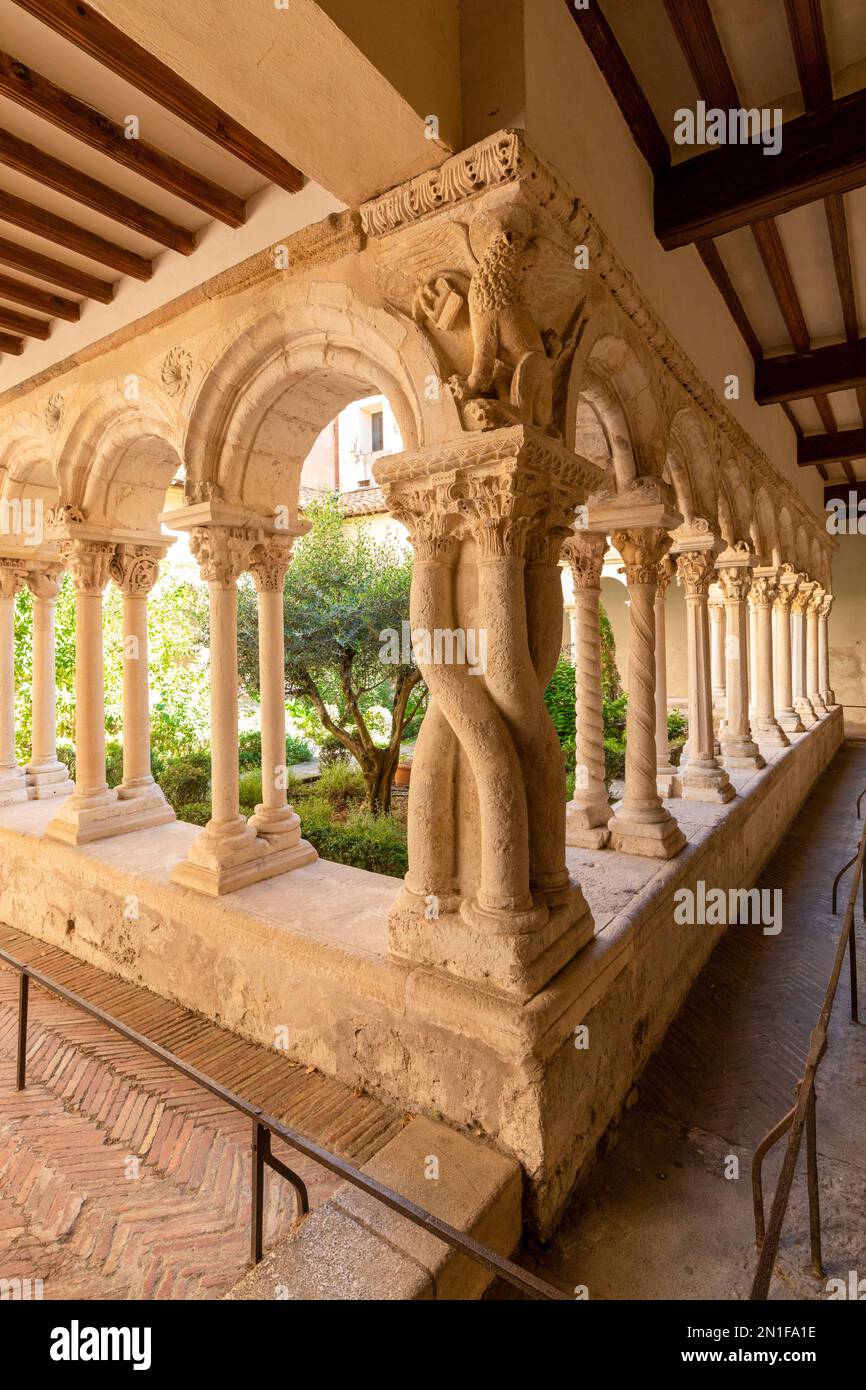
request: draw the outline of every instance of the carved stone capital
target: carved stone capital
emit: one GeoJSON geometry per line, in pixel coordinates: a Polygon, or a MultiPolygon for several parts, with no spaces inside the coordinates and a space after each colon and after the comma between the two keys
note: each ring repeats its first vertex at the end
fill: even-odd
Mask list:
{"type": "Polygon", "coordinates": [[[628,587],[645,586],[657,587],[659,563],[667,553],[671,543],[669,532],[660,528],[629,528],[612,533],[611,540],[623,560],[628,587]]]}
{"type": "Polygon", "coordinates": [[[115,550],[114,543],[108,542],[75,539],[62,541],[60,545],[60,553],[65,567],[70,570],[77,594],[92,596],[102,594],[109,581],[111,561],[115,550]]]}
{"type": "Polygon", "coordinates": [[[814,590],[810,595],[806,609],[807,615],[811,617],[820,617],[825,597],[825,591],[819,587],[814,590]]]}
{"type": "Polygon", "coordinates": [[[669,553],[659,561],[656,591],[656,597],[664,601],[668,587],[676,572],[676,568],[673,560],[669,553]]]}
{"type": "Polygon", "coordinates": [[[815,588],[814,582],[804,577],[793,599],[792,612],[798,616],[804,616],[808,613],[815,588]]]}
{"type": "Polygon", "coordinates": [[[255,546],[252,552],[248,566],[258,592],[282,592],[286,575],[291,559],[293,544],[293,538],[270,536],[255,546]]]}
{"type": "Polygon", "coordinates": [[[58,565],[41,569],[28,570],[26,578],[27,585],[34,597],[39,600],[54,602],[58,598],[62,584],[64,570],[62,566],[58,565]]]}
{"type": "Polygon", "coordinates": [[[752,584],[752,577],[749,569],[737,566],[717,568],[718,579],[723,591],[726,603],[736,602],[741,603],[747,602],[752,584]]]}
{"type": "Polygon", "coordinates": [[[0,558],[0,599],[12,599],[23,586],[25,578],[21,563],[11,558],[0,558]]]}
{"type": "Polygon", "coordinates": [[[607,544],[606,536],[600,533],[584,532],[575,532],[566,539],[561,549],[561,558],[569,564],[574,590],[585,589],[596,590],[600,588],[601,575],[607,544]]]}
{"type": "Polygon", "coordinates": [[[824,619],[828,618],[830,612],[834,601],[834,596],[830,594],[825,594],[819,610],[819,618],[824,619]]]}
{"type": "Polygon", "coordinates": [[[138,597],[147,596],[159,578],[159,565],[164,552],[152,547],[124,544],[117,547],[110,564],[110,577],[123,593],[129,596],[138,597]]]}
{"type": "Polygon", "coordinates": [[[711,550],[691,550],[676,554],[676,564],[678,580],[689,598],[707,597],[710,586],[716,580],[715,551],[711,550]]]}
{"type": "Polygon", "coordinates": [[[251,550],[259,537],[252,535],[247,529],[225,526],[195,526],[190,531],[190,549],[199,565],[202,578],[208,583],[224,588],[232,587],[247,567],[251,550]]]}
{"type": "Polygon", "coordinates": [[[757,575],[753,577],[749,596],[751,604],[756,608],[767,608],[772,607],[779,593],[779,581],[776,576],[766,575],[757,575]]]}

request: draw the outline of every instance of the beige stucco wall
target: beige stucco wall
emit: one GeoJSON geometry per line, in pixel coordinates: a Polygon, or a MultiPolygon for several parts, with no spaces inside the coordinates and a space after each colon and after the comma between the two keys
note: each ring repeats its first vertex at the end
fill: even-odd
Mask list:
{"type": "Polygon", "coordinates": [[[844,535],[838,537],[839,547],[833,559],[833,589],[835,601],[829,620],[830,646],[830,680],[838,701],[845,706],[846,719],[866,724],[866,535],[844,535]]]}

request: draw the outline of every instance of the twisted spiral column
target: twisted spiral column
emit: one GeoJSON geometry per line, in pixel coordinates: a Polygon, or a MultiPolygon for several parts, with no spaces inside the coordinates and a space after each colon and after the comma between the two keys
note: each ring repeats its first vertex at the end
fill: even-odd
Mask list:
{"type": "Polygon", "coordinates": [[[600,579],[607,539],[602,534],[581,532],[567,539],[561,555],[570,565],[574,592],[575,728],[575,792],[566,809],[566,843],[588,848],[601,848],[608,843],[610,811],[605,782],[604,732],[602,708],[601,647],[599,620],[600,579]]]}
{"type": "Polygon", "coordinates": [[[658,580],[658,564],[671,544],[668,534],[657,528],[630,528],[613,533],[612,540],[624,561],[630,604],[629,688],[626,737],[625,795],[609,824],[612,848],[625,852],[659,858],[672,858],[687,843],[675,820],[662,804],[656,785],[655,626],[654,604],[658,580]]]}

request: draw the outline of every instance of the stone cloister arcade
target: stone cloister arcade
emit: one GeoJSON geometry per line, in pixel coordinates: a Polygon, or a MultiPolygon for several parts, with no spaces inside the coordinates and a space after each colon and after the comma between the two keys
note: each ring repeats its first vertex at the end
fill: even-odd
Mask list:
{"type": "Polygon", "coordinates": [[[548,1230],[599,1134],[622,1105],[635,1070],[655,1044],[715,939],[675,940],[667,918],[674,885],[700,877],[743,886],[753,878],[842,736],[829,673],[832,541],[796,491],[752,443],[668,333],[589,214],[516,133],[504,132],[404,187],[288,239],[285,269],[266,251],[203,300],[139,324],[140,331],[7,403],[0,416],[0,473],[6,518],[44,517],[39,543],[7,526],[0,552],[0,829],[6,862],[0,916],[54,940],[264,1040],[275,1020],[288,1020],[299,1058],[481,1131],[520,1158],[531,1182],[533,1221],[548,1230]],[[457,664],[423,666],[431,698],[415,753],[409,809],[409,869],[403,886],[372,887],[363,872],[317,862],[285,793],[282,590],[294,539],[306,529],[297,507],[300,467],[318,433],[349,401],[382,391],[393,406],[406,449],[376,466],[390,512],[407,526],[414,554],[412,628],[485,630],[488,658],[482,677],[457,664]],[[151,774],[148,739],[147,600],[169,543],[161,522],[186,532],[210,594],[212,820],[203,831],[180,827],[151,774]],[[605,789],[598,612],[601,566],[611,545],[624,567],[630,611],[625,795],[612,809],[605,789]],[[249,571],[258,591],[264,800],[248,823],[239,811],[236,585],[249,571]],[[55,750],[53,608],[65,569],[76,587],[76,780],[73,788],[55,750]],[[561,562],[573,572],[576,681],[576,792],[566,803],[563,756],[542,699],[562,642],[561,562]],[[674,579],[687,595],[689,742],[681,768],[668,762],[664,596],[674,579]],[[106,786],[101,601],[109,583],[123,591],[123,782],[106,786]],[[23,584],[33,592],[33,751],[25,767],[14,760],[14,595],[23,584]],[[648,862],[634,906],[599,913],[585,895],[580,866],[607,875],[648,862]],[[588,1064],[571,1044],[574,1027],[590,1016],[610,1023],[604,1058],[588,1064]],[[344,896],[373,934],[327,938],[328,893],[344,896]],[[182,471],[187,505],[164,515],[166,487],[182,471]],[[131,890],[142,898],[142,921],[122,924],[118,906],[131,890]],[[80,940],[65,929],[80,911],[90,924],[80,940]],[[688,819],[691,802],[715,808],[709,820],[688,819]],[[269,882],[267,901],[237,891],[269,882]],[[128,851],[103,848],[128,833],[128,851]]]}

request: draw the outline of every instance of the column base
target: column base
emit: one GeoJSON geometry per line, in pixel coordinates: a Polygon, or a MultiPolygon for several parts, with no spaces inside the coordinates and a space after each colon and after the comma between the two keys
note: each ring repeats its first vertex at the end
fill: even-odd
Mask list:
{"type": "Polygon", "coordinates": [[[175,819],[174,813],[159,788],[155,788],[155,794],[126,799],[121,799],[116,788],[91,797],[73,795],[46,828],[44,836],[70,844],[77,845],[153,827],[175,819]]]}
{"type": "Polygon", "coordinates": [[[734,798],[736,792],[725,769],[711,762],[703,763],[696,760],[689,764],[682,779],[681,794],[683,800],[719,803],[724,804],[734,798]]]}
{"type": "Polygon", "coordinates": [[[790,740],[775,718],[759,717],[753,722],[752,729],[753,737],[757,742],[759,746],[765,746],[771,748],[780,748],[790,746],[790,740]]]}
{"type": "Polygon", "coordinates": [[[679,795],[678,784],[678,769],[673,765],[669,763],[657,766],[656,783],[658,795],[663,799],[671,799],[679,795]]]}
{"type": "Polygon", "coordinates": [[[15,766],[0,770],[0,805],[7,805],[27,801],[29,797],[26,776],[24,768],[15,766]]]}
{"type": "Polygon", "coordinates": [[[70,777],[66,765],[57,759],[43,763],[28,764],[26,768],[28,795],[31,799],[47,799],[74,794],[74,784],[70,777]]]}
{"type": "Polygon", "coordinates": [[[828,710],[822,696],[818,693],[814,693],[808,697],[816,715],[820,718],[827,714],[828,710]]]}
{"type": "Polygon", "coordinates": [[[571,880],[567,886],[566,901],[549,908],[536,905],[526,910],[481,908],[475,901],[440,900],[434,921],[430,916],[429,895],[422,895],[404,886],[389,915],[389,948],[393,956],[455,976],[526,1001],[539,992],[594,936],[595,924],[579,886],[571,880]]]}
{"type": "Polygon", "coordinates": [[[833,690],[829,689],[828,690],[822,691],[821,694],[823,700],[828,709],[835,707],[837,703],[835,693],[833,690]]]}
{"type": "Polygon", "coordinates": [[[810,702],[806,698],[802,698],[795,701],[795,708],[806,730],[811,727],[818,721],[814,710],[810,702]]]}
{"type": "Polygon", "coordinates": [[[600,799],[588,804],[580,804],[573,800],[566,805],[566,844],[570,846],[591,849],[601,849],[607,845],[610,837],[607,823],[610,817],[610,805],[606,800],[600,799]]]}
{"type": "Polygon", "coordinates": [[[776,711],[776,718],[779,725],[787,734],[804,732],[805,728],[797,711],[792,708],[788,708],[776,711]]]}
{"type": "Polygon", "coordinates": [[[722,764],[725,769],[732,770],[759,770],[766,767],[766,761],[761,754],[757,744],[750,738],[742,738],[722,739],[722,764]]]}
{"type": "MultiPolygon", "coordinates": [[[[289,805],[272,809],[262,804],[256,806],[254,815],[250,817],[247,823],[257,836],[266,842],[273,850],[292,849],[301,843],[300,818],[289,805]]],[[[318,857],[317,852],[313,851],[314,857],[318,857]]]]}
{"type": "Polygon", "coordinates": [[[663,808],[647,811],[630,810],[621,804],[610,821],[611,847],[618,852],[653,858],[668,859],[675,857],[688,842],[673,816],[663,808]]]}
{"type": "Polygon", "coordinates": [[[241,816],[225,824],[211,821],[191,845],[187,859],[178,864],[170,874],[170,881],[210,896],[220,896],[251,884],[280,875],[317,859],[317,853],[309,843],[300,839],[294,846],[287,848],[272,845],[255,833],[241,816]]]}

